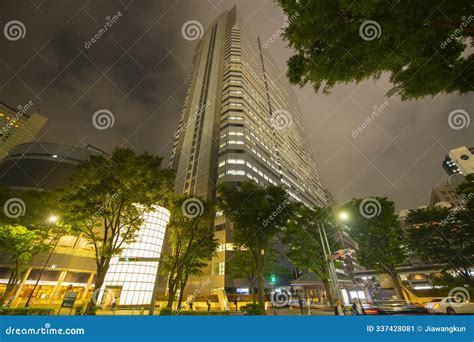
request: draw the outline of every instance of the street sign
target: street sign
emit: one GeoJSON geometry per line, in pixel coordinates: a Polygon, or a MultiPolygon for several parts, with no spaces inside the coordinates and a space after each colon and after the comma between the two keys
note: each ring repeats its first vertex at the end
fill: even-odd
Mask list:
{"type": "Polygon", "coordinates": [[[78,293],[76,292],[66,292],[65,296],[61,305],[61,308],[72,308],[76,300],[78,293]]]}

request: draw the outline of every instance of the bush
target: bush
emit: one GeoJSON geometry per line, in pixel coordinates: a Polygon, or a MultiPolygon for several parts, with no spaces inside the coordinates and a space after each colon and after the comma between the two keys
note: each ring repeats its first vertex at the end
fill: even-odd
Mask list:
{"type": "Polygon", "coordinates": [[[37,308],[27,307],[23,307],[21,308],[4,308],[0,309],[0,315],[23,315],[27,316],[32,315],[51,315],[55,312],[53,308],[37,308]]]}
{"type": "Polygon", "coordinates": [[[229,311],[185,311],[181,311],[177,314],[179,315],[186,316],[198,316],[202,315],[204,316],[208,315],[213,316],[227,316],[231,314],[231,312],[229,311]]]}
{"type": "Polygon", "coordinates": [[[257,304],[247,304],[246,306],[242,306],[240,309],[244,314],[245,315],[261,315],[262,313],[259,305],[257,304]]]}
{"type": "Polygon", "coordinates": [[[160,310],[160,315],[174,315],[174,311],[172,309],[166,308],[164,308],[160,310]]]}
{"type": "Polygon", "coordinates": [[[84,310],[84,307],[82,306],[77,306],[75,309],[75,315],[82,315],[84,310]]]}

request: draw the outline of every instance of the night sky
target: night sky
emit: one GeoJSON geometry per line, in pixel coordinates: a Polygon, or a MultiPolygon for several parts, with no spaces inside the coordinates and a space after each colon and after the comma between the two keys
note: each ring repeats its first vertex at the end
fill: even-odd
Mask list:
{"type": "MultiPolygon", "coordinates": [[[[206,28],[218,14],[236,4],[250,26],[266,41],[280,29],[284,22],[284,14],[272,0],[219,1],[215,0],[97,1],[71,0],[66,1],[16,0],[1,0],[0,5],[0,28],[13,20],[21,20],[26,30],[25,38],[14,41],[7,40],[4,33],[0,37],[0,99],[13,107],[33,101],[38,111],[50,119],[39,140],[84,146],[90,144],[107,151],[116,146],[128,147],[138,152],[147,150],[165,157],[167,164],[189,77],[192,54],[197,40],[184,40],[181,28],[187,21],[196,20],[206,28]],[[96,129],[92,122],[93,113],[101,109],[112,111],[115,121],[113,127],[103,130],[96,129]],[[122,14],[100,38],[87,49],[85,45],[119,10],[122,14]]],[[[324,184],[342,203],[354,197],[387,196],[395,200],[398,209],[411,208],[428,203],[432,187],[445,183],[447,177],[440,165],[449,149],[463,145],[474,146],[474,95],[459,96],[451,95],[402,103],[398,97],[385,98],[385,94],[391,87],[387,77],[379,80],[336,86],[329,95],[316,94],[311,87],[293,87],[299,100],[305,125],[324,184]],[[453,130],[448,124],[448,113],[458,109],[465,110],[472,118],[470,126],[461,130],[453,130]],[[374,106],[381,106],[386,100],[388,105],[365,130],[353,138],[353,132],[372,114],[374,106]]],[[[284,74],[291,51],[283,39],[279,38],[267,47],[284,74]]]]}

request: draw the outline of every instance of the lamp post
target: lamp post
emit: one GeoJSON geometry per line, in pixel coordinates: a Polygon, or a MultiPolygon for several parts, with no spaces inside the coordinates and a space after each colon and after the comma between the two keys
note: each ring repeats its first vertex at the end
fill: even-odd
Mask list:
{"type": "Polygon", "coordinates": [[[318,228],[322,246],[325,257],[328,263],[329,273],[330,278],[333,289],[336,299],[343,300],[342,294],[338,280],[336,271],[333,259],[328,258],[332,254],[327,237],[326,231],[323,223],[317,223],[318,228]]]}
{"type": "MultiPolygon", "coordinates": [[[[47,259],[42,268],[33,288],[33,289],[29,295],[27,300],[25,304],[25,307],[29,307],[33,294],[36,289],[43,274],[52,256],[61,236],[57,235],[50,243],[53,247],[50,253],[49,254],[47,259]]],[[[53,224],[56,224],[58,220],[58,217],[54,215],[50,215],[47,220],[49,222],[53,224]]]]}

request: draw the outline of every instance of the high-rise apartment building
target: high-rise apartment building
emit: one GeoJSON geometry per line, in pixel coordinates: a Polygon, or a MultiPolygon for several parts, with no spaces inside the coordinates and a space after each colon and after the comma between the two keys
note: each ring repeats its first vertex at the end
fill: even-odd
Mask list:
{"type": "Polygon", "coordinates": [[[462,146],[455,149],[450,150],[448,154],[443,162],[443,167],[448,174],[449,175],[459,173],[465,176],[469,174],[474,173],[474,148],[469,148],[465,146],[462,146]]]}
{"type": "Polygon", "coordinates": [[[34,141],[37,136],[46,123],[48,119],[40,114],[34,113],[30,115],[28,113],[33,105],[32,101],[16,109],[13,108],[0,101],[0,159],[5,157],[10,149],[15,146],[20,144],[34,141]]]}
{"type": "MultiPolygon", "coordinates": [[[[176,193],[215,199],[217,185],[224,182],[240,182],[252,180],[263,186],[270,184],[285,185],[291,198],[312,207],[326,205],[325,195],[303,125],[297,101],[284,74],[280,72],[259,38],[242,19],[235,7],[220,15],[210,26],[198,42],[193,57],[192,73],[190,78],[184,107],[178,129],[171,162],[177,173],[175,187],[176,193]]],[[[215,222],[216,237],[220,242],[219,250],[201,279],[211,278],[211,290],[243,286],[229,277],[225,271],[225,263],[232,253],[231,222],[222,216],[217,216],[215,222]]],[[[188,287],[199,286],[200,279],[192,279],[188,287]]]]}

